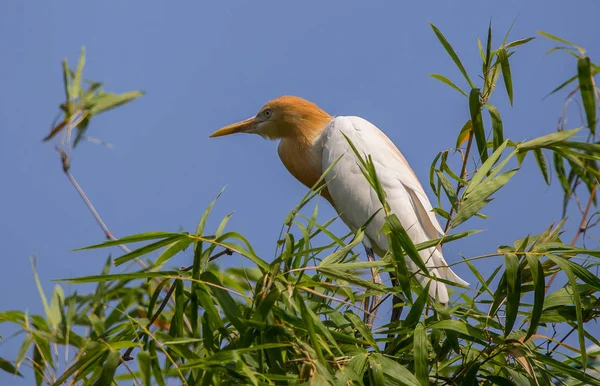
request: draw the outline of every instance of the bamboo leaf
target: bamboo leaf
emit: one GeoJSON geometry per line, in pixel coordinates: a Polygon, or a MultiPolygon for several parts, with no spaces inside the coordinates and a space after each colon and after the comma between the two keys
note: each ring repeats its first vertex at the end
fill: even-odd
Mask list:
{"type": "Polygon", "coordinates": [[[513,87],[512,82],[511,71],[507,53],[505,48],[501,48],[498,53],[498,57],[500,62],[501,67],[506,90],[508,95],[511,106],[513,105],[513,87]]]}
{"type": "Polygon", "coordinates": [[[429,385],[428,356],[428,341],[426,332],[423,324],[418,323],[414,331],[414,352],[415,374],[421,386],[425,386],[429,385]]]}
{"type": "Polygon", "coordinates": [[[186,234],[178,234],[180,235],[173,236],[154,243],[149,244],[125,254],[114,260],[114,265],[119,266],[134,259],[147,254],[162,247],[169,245],[175,242],[188,237],[186,234]]]}
{"type": "Polygon", "coordinates": [[[538,166],[547,185],[550,185],[550,181],[549,172],[548,166],[546,160],[542,151],[540,148],[537,148],[533,150],[536,162],[538,166]]]}
{"type": "Polygon", "coordinates": [[[563,141],[571,137],[581,129],[579,128],[568,130],[560,131],[537,138],[523,143],[518,145],[517,149],[519,152],[531,150],[538,148],[547,148],[550,146],[563,141]]]}
{"type": "Polygon", "coordinates": [[[504,255],[506,268],[506,317],[504,335],[506,337],[511,333],[517,317],[520,303],[521,287],[519,259],[515,254],[509,253],[504,255]]]}
{"type": "Polygon", "coordinates": [[[545,279],[542,265],[538,257],[532,254],[526,254],[525,256],[530,270],[534,285],[534,303],[529,323],[529,328],[525,340],[526,341],[535,333],[536,333],[543,310],[545,293],[545,279]]]}
{"type": "Polygon", "coordinates": [[[82,47],[81,49],[77,67],[74,75],[72,80],[71,87],[70,95],[73,99],[79,97],[82,93],[81,85],[82,81],[82,74],[83,68],[85,64],[85,60],[86,52],[85,47],[82,47]]]}
{"type": "Polygon", "coordinates": [[[592,134],[595,134],[596,122],[596,113],[595,96],[593,80],[591,73],[590,61],[589,57],[584,57],[579,59],[578,58],[577,66],[581,97],[583,102],[584,108],[586,115],[588,126],[592,134]]]}
{"type": "Polygon", "coordinates": [[[459,58],[450,44],[444,36],[436,26],[430,23],[430,25],[437,37],[447,52],[459,69],[469,84],[470,88],[475,88],[474,84],[469,77],[459,58]]]}
{"type": "Polygon", "coordinates": [[[155,263],[156,266],[159,266],[163,264],[178,253],[186,248],[194,240],[186,237],[175,242],[168,246],[163,252],[157,259],[155,263]]]}
{"type": "Polygon", "coordinates": [[[509,48],[513,48],[518,46],[523,45],[529,42],[530,41],[535,39],[535,37],[527,37],[529,38],[518,39],[509,43],[503,46],[507,51],[509,48]]]}
{"type": "Polygon", "coordinates": [[[469,107],[471,120],[479,154],[483,162],[487,161],[488,156],[487,149],[487,143],[481,112],[480,90],[477,88],[473,88],[470,93],[469,98],[469,107]]]}
{"type": "Polygon", "coordinates": [[[494,106],[490,104],[485,104],[486,107],[489,113],[491,119],[493,136],[493,142],[494,150],[496,150],[501,146],[504,141],[503,130],[503,125],[501,117],[499,112],[494,106]]]}
{"type": "Polygon", "coordinates": [[[575,304],[579,344],[582,356],[582,363],[585,371],[587,360],[583,319],[581,298],[577,289],[577,285],[576,278],[573,272],[571,263],[562,257],[556,256],[551,254],[547,254],[548,259],[552,261],[564,272],[567,277],[572,290],[573,303],[575,304]]]}
{"type": "Polygon", "coordinates": [[[439,74],[429,74],[429,76],[442,82],[459,92],[466,97],[468,97],[468,96],[465,91],[464,91],[453,83],[453,82],[444,76],[439,74]]]}

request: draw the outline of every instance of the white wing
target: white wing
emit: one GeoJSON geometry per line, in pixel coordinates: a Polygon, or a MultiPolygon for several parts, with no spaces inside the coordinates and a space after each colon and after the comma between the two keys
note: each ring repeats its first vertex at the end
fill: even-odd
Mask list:
{"type": "MultiPolygon", "coordinates": [[[[439,237],[443,231],[432,209],[430,202],[417,177],[401,153],[386,135],[365,119],[358,117],[336,117],[325,130],[322,139],[323,152],[322,165],[324,170],[337,159],[342,156],[326,178],[328,182],[327,188],[336,208],[344,222],[353,230],[363,226],[372,215],[382,207],[376,194],[360,171],[357,160],[342,132],[348,137],[360,152],[372,156],[378,177],[386,193],[391,212],[396,214],[411,239],[415,244],[439,237]]],[[[449,268],[441,253],[441,247],[419,251],[431,275],[464,285],[469,285],[449,268]]],[[[375,250],[380,254],[387,251],[387,238],[380,230],[385,223],[383,211],[380,211],[367,228],[366,233],[368,237],[366,244],[372,243],[375,250]]],[[[430,287],[430,295],[443,303],[448,303],[448,293],[444,283],[433,281],[430,287]]],[[[416,275],[423,287],[430,280],[421,275],[416,275]]],[[[406,258],[407,266],[414,272],[417,268],[411,260],[406,258]]]]}

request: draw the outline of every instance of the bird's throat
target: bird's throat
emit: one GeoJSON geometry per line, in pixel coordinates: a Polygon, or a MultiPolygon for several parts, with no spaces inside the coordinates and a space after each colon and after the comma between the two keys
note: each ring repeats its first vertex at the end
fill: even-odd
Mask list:
{"type": "MultiPolygon", "coordinates": [[[[278,147],[278,153],[282,162],[290,173],[298,180],[307,187],[311,188],[315,186],[321,176],[323,171],[322,166],[322,157],[323,149],[319,137],[312,142],[308,141],[299,141],[293,138],[283,138],[278,147]]],[[[332,203],[331,198],[326,188],[320,191],[322,196],[332,203]]]]}

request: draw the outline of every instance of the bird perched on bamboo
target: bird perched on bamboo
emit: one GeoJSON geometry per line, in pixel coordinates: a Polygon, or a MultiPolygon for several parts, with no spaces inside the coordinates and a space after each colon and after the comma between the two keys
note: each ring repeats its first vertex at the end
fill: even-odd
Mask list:
{"type": "MultiPolygon", "coordinates": [[[[382,205],[377,195],[360,170],[356,157],[350,147],[345,135],[361,153],[371,155],[380,182],[386,194],[390,212],[396,214],[412,241],[416,244],[440,237],[444,233],[432,210],[432,206],[417,177],[402,154],[388,137],[374,125],[362,118],[355,116],[331,116],[312,102],[293,96],[283,96],[267,102],[254,117],[223,127],[209,136],[217,137],[238,133],[256,134],[272,140],[279,140],[278,153],[284,165],[292,175],[309,188],[316,184],[325,170],[335,163],[325,178],[327,184],[320,194],[329,201],[351,230],[361,228],[377,212],[365,231],[364,244],[368,254],[374,251],[381,257],[388,249],[387,235],[380,231],[385,222],[385,215],[380,211],[382,205]]],[[[441,246],[421,250],[420,255],[431,276],[464,285],[469,285],[453,272],[442,255],[441,246]]],[[[445,284],[439,281],[430,281],[430,295],[442,303],[448,303],[449,297],[445,284]]],[[[431,280],[427,277],[416,273],[417,280],[424,286],[431,280]]],[[[415,273],[418,269],[411,259],[406,258],[407,267],[415,273]]]]}

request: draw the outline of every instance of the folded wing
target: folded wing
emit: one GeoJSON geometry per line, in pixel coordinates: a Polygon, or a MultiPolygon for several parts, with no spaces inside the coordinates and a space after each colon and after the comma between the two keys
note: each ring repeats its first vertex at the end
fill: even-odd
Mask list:
{"type": "MultiPolygon", "coordinates": [[[[348,137],[359,151],[372,157],[378,177],[387,196],[387,200],[392,213],[396,214],[412,241],[416,244],[440,237],[443,231],[435,215],[432,211],[432,206],[417,177],[401,153],[388,137],[375,126],[363,118],[357,117],[336,117],[323,134],[323,171],[341,156],[338,162],[327,176],[328,189],[335,207],[346,224],[352,229],[356,229],[364,225],[371,216],[382,207],[376,194],[361,172],[354,155],[342,133],[348,137]]],[[[440,246],[419,251],[431,275],[464,285],[469,285],[449,268],[442,254],[440,246]]],[[[368,237],[367,244],[371,243],[375,250],[383,254],[387,249],[387,237],[380,231],[385,221],[384,214],[381,210],[367,228],[366,233],[368,237]]],[[[448,295],[446,287],[442,282],[433,281],[430,287],[430,295],[443,303],[448,303],[448,295]]],[[[411,260],[406,258],[407,265],[414,273],[418,269],[411,260]]],[[[415,276],[423,286],[430,280],[422,275],[415,276]]]]}

